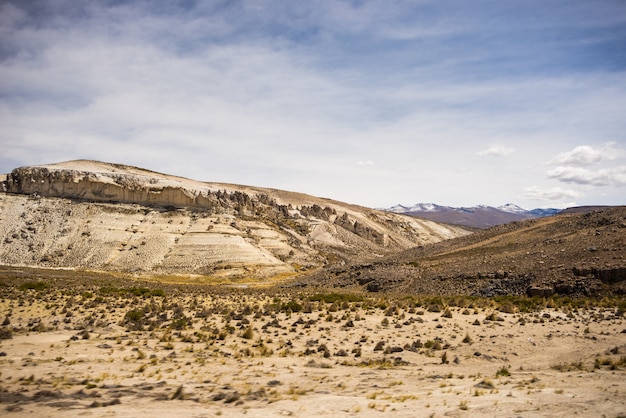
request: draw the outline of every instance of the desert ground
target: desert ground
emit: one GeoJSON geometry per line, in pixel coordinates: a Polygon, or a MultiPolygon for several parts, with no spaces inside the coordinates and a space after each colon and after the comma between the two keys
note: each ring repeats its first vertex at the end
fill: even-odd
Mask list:
{"type": "Polygon", "coordinates": [[[0,415],[8,417],[108,417],[321,416],[464,417],[626,417],[626,324],[624,299],[587,300],[556,298],[447,298],[341,293],[334,291],[271,288],[259,289],[143,282],[111,277],[83,277],[79,272],[57,277],[3,272],[0,281],[0,415]]]}

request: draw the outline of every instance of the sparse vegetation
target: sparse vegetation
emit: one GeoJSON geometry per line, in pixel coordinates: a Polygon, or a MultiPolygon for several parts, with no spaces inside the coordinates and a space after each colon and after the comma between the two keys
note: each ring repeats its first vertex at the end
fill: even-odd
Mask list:
{"type": "MultiPolygon", "coordinates": [[[[402,403],[413,409],[427,405],[434,414],[458,405],[459,412],[471,410],[467,397],[476,396],[489,403],[511,394],[566,393],[557,384],[565,377],[559,372],[594,373],[599,380],[615,373],[615,382],[624,373],[626,360],[620,343],[607,346],[603,339],[619,341],[626,319],[617,315],[619,298],[590,299],[586,303],[553,297],[548,308],[530,298],[507,297],[498,302],[491,298],[355,294],[295,288],[246,288],[134,281],[63,272],[44,281],[51,285],[44,293],[21,285],[33,278],[1,278],[0,297],[4,315],[0,330],[15,337],[1,344],[0,350],[10,354],[0,358],[3,388],[17,393],[17,389],[55,390],[61,400],[76,395],[75,385],[85,392],[73,401],[106,409],[116,390],[124,390],[125,382],[136,382],[121,402],[131,402],[135,393],[176,404],[175,400],[197,401],[227,416],[233,407],[251,414],[260,404],[265,408],[284,408],[282,401],[317,402],[321,392],[360,398],[362,409],[371,402],[373,411],[391,411],[402,403]],[[529,376],[525,368],[528,354],[559,344],[565,329],[586,344],[599,347],[595,357],[564,361],[537,373],[541,380],[529,376]],[[21,356],[23,364],[13,361],[17,357],[8,344],[51,330],[68,333],[66,340],[33,350],[34,355],[21,356]],[[54,363],[58,375],[41,376],[30,366],[42,362],[54,363]],[[71,374],[60,370],[83,372],[85,379],[74,382],[71,374]],[[525,347],[524,359],[519,358],[510,347],[525,347]],[[517,307],[510,313],[498,308],[501,302],[517,307]],[[501,365],[495,362],[505,357],[511,364],[501,365]],[[93,390],[99,392],[99,399],[87,395],[93,390]],[[90,346],[89,360],[82,354],[90,346]]],[[[614,403],[620,396],[603,393],[614,403]]],[[[28,402],[38,404],[31,390],[28,402]]],[[[346,408],[356,414],[359,408],[346,408]]]]}
{"type": "Polygon", "coordinates": [[[509,367],[505,366],[501,366],[497,371],[496,370],[495,377],[502,377],[502,376],[506,377],[511,376],[511,374],[509,370],[509,367]]]}

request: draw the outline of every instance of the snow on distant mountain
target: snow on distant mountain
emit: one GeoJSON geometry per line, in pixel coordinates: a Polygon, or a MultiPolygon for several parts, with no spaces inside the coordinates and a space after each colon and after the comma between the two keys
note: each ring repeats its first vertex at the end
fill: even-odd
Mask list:
{"type": "Polygon", "coordinates": [[[383,209],[391,212],[403,214],[408,212],[412,209],[409,207],[408,207],[398,204],[386,209],[383,209]]]}
{"type": "Polygon", "coordinates": [[[496,208],[505,212],[514,213],[526,213],[529,211],[515,204],[511,203],[506,204],[498,207],[496,208]]]}
{"type": "Polygon", "coordinates": [[[419,203],[412,206],[406,206],[399,204],[387,209],[381,209],[388,211],[396,213],[407,213],[420,211],[423,212],[436,212],[448,207],[441,206],[431,203],[419,203]]]}
{"type": "Polygon", "coordinates": [[[521,220],[554,215],[560,211],[557,209],[537,209],[527,210],[515,204],[510,203],[497,207],[493,207],[485,205],[480,205],[469,207],[457,207],[443,206],[432,203],[418,203],[411,206],[406,206],[399,204],[385,210],[440,222],[478,228],[486,228],[497,225],[521,220]]]}

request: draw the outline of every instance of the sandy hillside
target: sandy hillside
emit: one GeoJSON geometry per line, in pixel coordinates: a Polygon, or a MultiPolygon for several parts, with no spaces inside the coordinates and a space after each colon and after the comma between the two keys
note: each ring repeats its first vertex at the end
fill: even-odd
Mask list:
{"type": "Polygon", "coordinates": [[[461,228],[287,191],[217,183],[201,182],[133,167],[94,161],[79,160],[64,163],[16,168],[0,182],[0,264],[52,268],[70,268],[134,273],[138,275],[199,275],[209,280],[260,281],[281,279],[330,264],[378,258],[401,250],[468,234],[461,228]]]}

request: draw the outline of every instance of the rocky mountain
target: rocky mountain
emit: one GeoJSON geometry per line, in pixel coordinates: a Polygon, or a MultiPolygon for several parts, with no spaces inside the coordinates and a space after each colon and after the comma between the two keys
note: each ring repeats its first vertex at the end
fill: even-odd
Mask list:
{"type": "Polygon", "coordinates": [[[384,210],[396,213],[400,213],[416,217],[444,223],[482,229],[511,222],[554,215],[560,211],[557,209],[540,209],[527,210],[511,203],[497,207],[481,205],[472,207],[457,207],[443,206],[432,203],[420,203],[410,206],[397,205],[384,210]]]}
{"type": "Polygon", "coordinates": [[[26,266],[129,272],[154,275],[197,275],[199,281],[207,278],[231,280],[284,277],[332,263],[363,260],[383,256],[418,245],[424,245],[468,234],[465,229],[393,213],[385,212],[293,192],[229,184],[201,182],[123,165],[83,160],[55,164],[18,168],[0,178],[0,264],[26,266]]]}
{"type": "Polygon", "coordinates": [[[472,295],[483,296],[514,295],[549,296],[555,294],[571,296],[601,296],[626,293],[626,207],[579,208],[554,216],[521,221],[498,226],[466,236],[408,250],[374,262],[358,263],[345,267],[320,270],[303,281],[303,285],[317,286],[348,287],[376,292],[383,291],[437,295],[472,295]]]}

